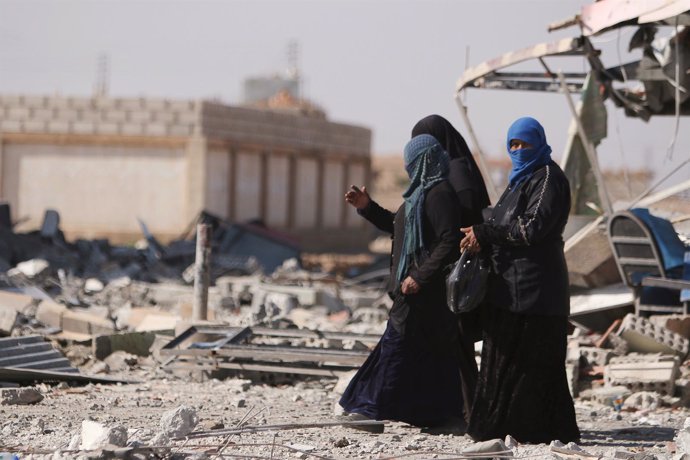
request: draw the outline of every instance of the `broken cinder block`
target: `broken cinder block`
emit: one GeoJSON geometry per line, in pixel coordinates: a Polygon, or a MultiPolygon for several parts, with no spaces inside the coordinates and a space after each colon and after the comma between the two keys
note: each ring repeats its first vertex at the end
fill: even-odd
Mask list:
{"type": "Polygon", "coordinates": [[[674,396],[675,384],[679,371],[679,359],[675,356],[645,356],[629,357],[612,358],[610,364],[605,367],[604,376],[607,386],[625,386],[633,392],[652,391],[663,395],[674,396]]]}
{"type": "Polygon", "coordinates": [[[632,314],[627,314],[620,327],[617,335],[625,340],[628,343],[630,352],[676,354],[682,358],[686,356],[690,347],[690,342],[683,337],[667,329],[655,325],[646,318],[636,316],[632,314]]]}

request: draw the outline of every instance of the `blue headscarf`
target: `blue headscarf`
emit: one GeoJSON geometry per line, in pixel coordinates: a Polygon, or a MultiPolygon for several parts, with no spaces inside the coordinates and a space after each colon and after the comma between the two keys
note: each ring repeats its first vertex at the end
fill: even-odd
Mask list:
{"type": "Polygon", "coordinates": [[[405,168],[411,181],[409,186],[402,196],[405,202],[405,228],[402,251],[397,271],[397,278],[400,283],[406,276],[412,260],[416,261],[419,251],[424,248],[424,244],[422,232],[422,211],[426,191],[447,177],[449,168],[449,158],[439,143],[433,136],[426,134],[413,137],[405,146],[404,153],[405,168]]]}
{"type": "Polygon", "coordinates": [[[510,127],[507,136],[507,149],[511,159],[512,165],[512,169],[509,176],[509,182],[511,186],[518,184],[528,177],[537,169],[547,164],[551,159],[551,147],[547,144],[544,129],[538,121],[530,117],[518,118],[510,127]],[[532,144],[532,148],[524,148],[510,152],[510,141],[516,139],[532,144]]]}

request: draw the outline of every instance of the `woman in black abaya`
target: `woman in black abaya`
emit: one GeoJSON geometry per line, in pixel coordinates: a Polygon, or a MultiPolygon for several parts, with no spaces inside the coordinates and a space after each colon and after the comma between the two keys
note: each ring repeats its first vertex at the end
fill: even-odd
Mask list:
{"type": "MultiPolygon", "coordinates": [[[[412,135],[427,134],[432,135],[443,146],[449,157],[449,173],[448,180],[458,196],[458,201],[456,211],[461,228],[483,223],[482,210],[488,207],[490,203],[489,198],[482,175],[462,135],[444,118],[438,115],[430,115],[420,120],[413,128],[412,135]]],[[[475,391],[478,374],[473,343],[481,339],[482,329],[482,307],[473,311],[457,315],[458,324],[460,335],[459,365],[461,376],[461,388],[463,395],[465,418],[468,422],[475,391]]]]}
{"type": "Polygon", "coordinates": [[[431,135],[421,135],[413,138],[405,147],[405,167],[411,182],[403,197],[405,201],[395,214],[382,208],[370,198],[365,189],[352,188],[346,195],[346,201],[357,208],[358,212],[380,229],[391,234],[393,238],[389,292],[394,301],[385,332],[376,347],[351,381],[339,402],[346,412],[378,420],[396,420],[424,427],[440,425],[462,417],[462,400],[458,367],[458,330],[452,314],[445,304],[444,267],[459,257],[459,224],[457,213],[457,197],[446,179],[448,172],[448,159],[440,144],[431,135]]]}
{"type": "Polygon", "coordinates": [[[488,317],[485,326],[480,373],[476,395],[467,432],[476,441],[512,436],[521,443],[547,443],[553,440],[564,442],[577,441],[580,437],[572,399],[568,389],[565,367],[569,306],[568,278],[562,234],[567,221],[570,207],[570,188],[565,174],[551,158],[551,149],[547,143],[543,127],[534,118],[524,117],[514,122],[508,131],[506,147],[513,167],[509,177],[509,184],[493,210],[488,222],[461,229],[466,234],[461,243],[462,250],[476,251],[483,250],[491,256],[492,268],[486,302],[488,317]]]}

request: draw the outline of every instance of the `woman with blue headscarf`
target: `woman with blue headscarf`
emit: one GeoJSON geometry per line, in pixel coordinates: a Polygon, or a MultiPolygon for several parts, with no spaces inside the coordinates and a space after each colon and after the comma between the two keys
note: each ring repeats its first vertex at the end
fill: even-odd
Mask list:
{"type": "Polygon", "coordinates": [[[568,276],[564,253],[563,233],[570,209],[570,188],[565,174],[551,158],[551,149],[546,140],[543,127],[534,118],[524,117],[514,122],[508,130],[506,145],[512,164],[508,187],[492,210],[492,216],[487,222],[461,229],[465,233],[460,250],[481,251],[491,258],[492,270],[485,300],[486,316],[480,371],[468,432],[474,440],[484,440],[511,435],[522,443],[539,443],[559,440],[565,443],[578,440],[580,436],[576,421],[573,402],[568,387],[565,366],[569,309],[568,276]]]}
{"type": "Polygon", "coordinates": [[[423,427],[428,427],[460,420],[462,416],[462,401],[458,363],[458,331],[454,316],[445,305],[444,267],[458,258],[460,237],[456,194],[446,179],[448,174],[448,156],[433,135],[424,134],[411,139],[404,149],[405,168],[411,181],[403,196],[404,202],[396,213],[385,210],[370,198],[365,189],[351,188],[344,197],[364,217],[380,229],[393,235],[389,292],[394,301],[385,332],[375,348],[349,384],[340,401],[345,411],[359,418],[400,421],[423,427]]]}

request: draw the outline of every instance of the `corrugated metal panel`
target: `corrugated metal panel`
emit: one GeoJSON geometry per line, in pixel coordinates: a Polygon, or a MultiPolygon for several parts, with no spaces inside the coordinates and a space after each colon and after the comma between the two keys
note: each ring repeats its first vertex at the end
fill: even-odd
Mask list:
{"type": "Polygon", "coordinates": [[[72,373],[79,373],[63,355],[41,336],[26,336],[18,337],[0,338],[0,367],[6,367],[49,370],[54,371],[72,373]]]}

